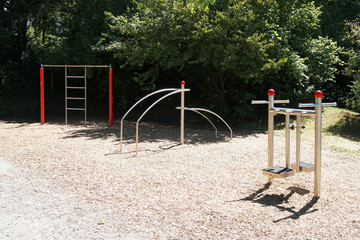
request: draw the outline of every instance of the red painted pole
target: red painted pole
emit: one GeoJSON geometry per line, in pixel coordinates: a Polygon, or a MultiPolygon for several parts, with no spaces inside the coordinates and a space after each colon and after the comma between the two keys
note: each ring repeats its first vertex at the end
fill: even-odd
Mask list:
{"type": "Polygon", "coordinates": [[[109,127],[112,127],[113,125],[113,80],[113,71],[110,67],[109,72],[109,127]]]}
{"type": "Polygon", "coordinates": [[[41,124],[43,124],[45,123],[44,102],[44,69],[42,68],[40,68],[40,103],[41,119],[41,124]]]}

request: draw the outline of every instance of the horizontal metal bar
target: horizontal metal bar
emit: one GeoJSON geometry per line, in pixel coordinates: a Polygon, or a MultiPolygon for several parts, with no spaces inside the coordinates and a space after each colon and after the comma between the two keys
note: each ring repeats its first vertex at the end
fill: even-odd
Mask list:
{"type": "Polygon", "coordinates": [[[300,109],[284,108],[273,108],[270,110],[273,110],[275,112],[280,112],[293,113],[291,112],[300,113],[306,114],[308,113],[313,114],[316,112],[313,110],[304,110],[300,109]]]}
{"type": "Polygon", "coordinates": [[[252,99],[251,104],[266,104],[270,103],[270,101],[262,100],[253,100],[252,99]]]}
{"type": "Polygon", "coordinates": [[[41,65],[41,67],[91,67],[106,68],[111,68],[111,65],[41,65]]]}
{"type": "Polygon", "coordinates": [[[317,106],[317,104],[311,103],[301,103],[297,106],[301,108],[302,107],[313,107],[317,106]]]}
{"type": "Polygon", "coordinates": [[[65,99],[74,100],[85,100],[86,98],[72,97],[68,97],[65,99]]]}
{"type": "Polygon", "coordinates": [[[279,111],[277,112],[273,110],[270,110],[271,113],[286,115],[299,116],[314,116],[317,114],[313,113],[309,113],[293,112],[279,111]]]}
{"type": "Polygon", "coordinates": [[[322,106],[337,106],[337,103],[335,102],[332,102],[328,103],[322,103],[322,106]]]}
{"type": "Polygon", "coordinates": [[[85,87],[65,87],[68,89],[85,89],[85,87]]]}
{"type": "Polygon", "coordinates": [[[86,76],[66,76],[66,78],[86,78],[86,76]]]}
{"type": "Polygon", "coordinates": [[[75,110],[84,111],[87,109],[83,108],[66,108],[66,110],[75,110]]]}
{"type": "Polygon", "coordinates": [[[283,104],[288,103],[291,101],[287,100],[274,100],[274,103],[279,103],[277,104],[285,103],[283,104]]]}

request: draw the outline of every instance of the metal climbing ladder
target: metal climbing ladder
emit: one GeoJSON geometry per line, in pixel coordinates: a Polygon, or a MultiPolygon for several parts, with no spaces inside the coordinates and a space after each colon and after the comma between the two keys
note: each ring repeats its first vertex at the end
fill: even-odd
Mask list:
{"type": "Polygon", "coordinates": [[[87,77],[86,66],[66,66],[65,64],[65,124],[67,124],[68,120],[68,111],[84,111],[84,120],[86,124],[87,118],[87,77]],[[70,68],[71,67],[78,67],[76,68],[83,67],[84,69],[84,75],[77,75],[79,76],[72,75],[68,75],[68,68],[70,68]],[[71,107],[69,101],[72,102],[72,100],[79,102],[83,101],[83,107],[71,107]],[[69,96],[69,90],[78,90],[80,91],[77,96],[69,96]],[[82,84],[72,85],[74,81],[70,81],[74,79],[83,79],[83,80],[82,84]]]}

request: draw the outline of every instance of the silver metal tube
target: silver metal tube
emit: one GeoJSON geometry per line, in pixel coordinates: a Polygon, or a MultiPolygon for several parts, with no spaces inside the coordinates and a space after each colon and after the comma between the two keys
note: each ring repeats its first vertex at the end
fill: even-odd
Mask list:
{"type": "MultiPolygon", "coordinates": [[[[183,90],[181,93],[181,105],[180,128],[180,143],[183,144],[184,144],[184,114],[185,98],[185,93],[183,90]]],[[[181,84],[181,89],[184,90],[185,85],[183,84],[181,84]]]]}
{"type": "Polygon", "coordinates": [[[274,104],[281,104],[281,103],[285,104],[289,103],[289,100],[274,100],[274,104]]]}
{"type": "Polygon", "coordinates": [[[252,99],[251,104],[268,104],[271,102],[264,100],[253,100],[252,99]]]}
{"type": "Polygon", "coordinates": [[[230,134],[232,140],[233,134],[232,130],[231,128],[223,118],[222,118],[217,114],[207,109],[199,108],[186,108],[185,106],[184,110],[191,110],[202,111],[207,112],[216,116],[227,126],[230,131],[230,134]]]}
{"type": "Polygon", "coordinates": [[[320,98],[315,98],[315,102],[316,106],[315,108],[316,112],[315,123],[315,165],[314,186],[314,196],[316,197],[320,197],[321,191],[321,142],[321,138],[322,118],[322,99],[320,98]]]}
{"type": "Polygon", "coordinates": [[[285,133],[286,143],[285,141],[285,146],[286,164],[286,168],[289,168],[290,166],[290,114],[286,114],[285,133]]]}
{"type": "Polygon", "coordinates": [[[294,169],[298,172],[300,172],[300,153],[301,135],[301,115],[297,115],[296,122],[296,169],[294,169]]]}
{"type": "Polygon", "coordinates": [[[138,125],[139,125],[137,121],[136,126],[136,156],[138,153],[138,125]]]}
{"type": "MultiPolygon", "coordinates": [[[[274,96],[270,96],[269,94],[268,99],[268,103],[269,101],[268,108],[268,168],[269,168],[273,167],[274,163],[273,159],[274,157],[274,112],[273,114],[270,110],[274,107],[274,96]]],[[[272,182],[272,177],[270,176],[268,176],[268,182],[272,182]]]]}
{"type": "Polygon", "coordinates": [[[322,106],[337,106],[337,103],[335,102],[332,102],[328,103],[322,103],[322,106]]]}
{"type": "Polygon", "coordinates": [[[122,146],[123,132],[123,119],[121,119],[120,126],[120,152],[122,152],[122,146]]]}

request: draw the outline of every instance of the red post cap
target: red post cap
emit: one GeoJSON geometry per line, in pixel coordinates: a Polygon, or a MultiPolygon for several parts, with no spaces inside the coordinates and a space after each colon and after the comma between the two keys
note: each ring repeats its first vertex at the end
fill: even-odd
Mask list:
{"type": "Polygon", "coordinates": [[[181,85],[185,85],[185,81],[181,81],[180,85],[181,83],[181,85]]]}
{"type": "Polygon", "coordinates": [[[269,97],[270,96],[274,96],[275,94],[275,90],[273,89],[269,89],[267,93],[269,97]]]}
{"type": "Polygon", "coordinates": [[[317,90],[317,92],[316,90],[314,94],[315,98],[322,98],[323,96],[323,92],[319,90],[317,90]]]}

